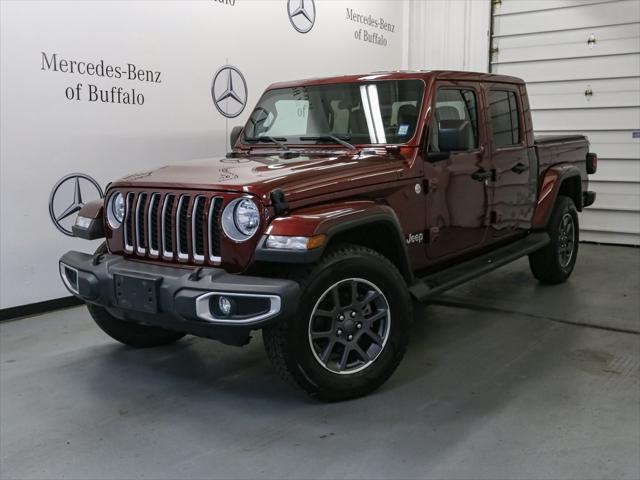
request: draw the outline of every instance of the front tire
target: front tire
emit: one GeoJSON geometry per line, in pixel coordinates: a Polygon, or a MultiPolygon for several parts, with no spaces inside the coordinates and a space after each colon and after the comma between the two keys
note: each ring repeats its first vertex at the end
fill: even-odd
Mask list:
{"type": "MultiPolygon", "coordinates": [[[[120,320],[109,313],[105,308],[91,304],[86,304],[89,312],[96,323],[106,334],[119,342],[133,347],[146,348],[167,345],[175,342],[186,335],[180,332],[176,332],[156,327],[147,326],[131,322],[120,320]]],[[[102,243],[98,248],[94,255],[101,255],[107,253],[106,243],[102,243]]]]}
{"type": "Polygon", "coordinates": [[[299,311],[293,318],[270,326],[263,330],[263,341],[268,356],[279,375],[289,382],[301,388],[310,395],[325,401],[343,400],[366,395],[379,387],[392,375],[404,355],[408,342],[408,333],[411,321],[411,302],[404,278],[390,261],[375,251],[364,247],[347,245],[330,252],[315,267],[297,276],[302,292],[299,311]]]}
{"type": "Polygon", "coordinates": [[[565,196],[559,196],[549,221],[547,228],[551,241],[546,247],[530,255],[529,260],[530,268],[535,278],[543,283],[558,284],[566,281],[570,276],[574,268],[577,257],[579,245],[579,225],[576,207],[572,199],[565,196]]]}

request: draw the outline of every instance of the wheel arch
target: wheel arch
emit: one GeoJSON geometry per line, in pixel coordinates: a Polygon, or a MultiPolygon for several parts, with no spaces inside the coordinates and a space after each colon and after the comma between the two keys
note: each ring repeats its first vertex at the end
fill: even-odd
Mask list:
{"type": "Polygon", "coordinates": [[[404,236],[397,221],[385,215],[374,216],[360,221],[346,222],[328,233],[328,241],[325,248],[328,249],[343,243],[348,243],[370,248],[385,256],[388,260],[396,266],[409,285],[412,281],[413,275],[410,266],[404,236]]]}
{"type": "Polygon", "coordinates": [[[582,183],[580,171],[578,168],[572,165],[559,165],[549,168],[544,176],[539,190],[538,199],[534,212],[532,223],[532,228],[537,229],[542,229],[546,228],[548,222],[559,195],[566,196],[572,199],[578,211],[582,211],[582,183]]]}
{"type": "Polygon", "coordinates": [[[413,281],[413,276],[403,230],[395,213],[391,207],[370,201],[353,201],[308,208],[274,220],[267,229],[257,248],[255,257],[257,261],[284,263],[312,263],[318,261],[327,250],[343,243],[349,243],[370,248],[385,256],[396,266],[409,285],[413,281]],[[320,247],[313,250],[296,252],[270,250],[265,247],[267,235],[304,236],[326,235],[326,242],[320,247]]]}

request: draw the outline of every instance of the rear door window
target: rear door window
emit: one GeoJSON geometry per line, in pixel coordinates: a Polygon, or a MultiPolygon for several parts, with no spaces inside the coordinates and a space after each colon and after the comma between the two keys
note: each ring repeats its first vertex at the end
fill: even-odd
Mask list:
{"type": "Polygon", "coordinates": [[[515,92],[511,91],[491,90],[489,94],[490,119],[491,125],[493,142],[496,148],[520,144],[520,136],[518,106],[515,92]]]}

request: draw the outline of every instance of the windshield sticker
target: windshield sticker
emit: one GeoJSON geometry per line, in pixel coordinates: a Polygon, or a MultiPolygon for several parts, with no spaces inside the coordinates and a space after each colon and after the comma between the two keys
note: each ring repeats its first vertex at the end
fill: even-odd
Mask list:
{"type": "Polygon", "coordinates": [[[406,136],[410,128],[410,124],[400,124],[398,127],[397,135],[400,136],[406,136]]]}

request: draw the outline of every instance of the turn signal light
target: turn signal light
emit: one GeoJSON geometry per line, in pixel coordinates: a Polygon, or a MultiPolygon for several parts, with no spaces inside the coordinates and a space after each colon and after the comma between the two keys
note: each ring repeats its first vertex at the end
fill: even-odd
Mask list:
{"type": "Polygon", "coordinates": [[[321,247],[326,243],[326,235],[318,235],[310,237],[292,236],[287,236],[271,235],[267,238],[266,247],[272,249],[299,250],[309,250],[321,247]]]}

